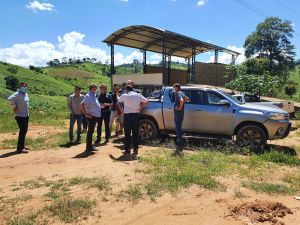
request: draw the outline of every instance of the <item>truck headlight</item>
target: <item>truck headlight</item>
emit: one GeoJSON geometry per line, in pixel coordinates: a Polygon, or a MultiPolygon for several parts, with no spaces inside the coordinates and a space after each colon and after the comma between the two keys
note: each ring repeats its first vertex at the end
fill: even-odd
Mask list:
{"type": "Polygon", "coordinates": [[[287,114],[283,113],[269,112],[270,113],[266,113],[266,116],[273,120],[285,120],[289,118],[287,114]]]}

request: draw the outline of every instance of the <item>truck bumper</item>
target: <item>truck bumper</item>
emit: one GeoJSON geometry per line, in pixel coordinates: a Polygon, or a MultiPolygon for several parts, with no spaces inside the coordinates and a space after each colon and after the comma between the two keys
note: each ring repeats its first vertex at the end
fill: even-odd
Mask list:
{"type": "Polygon", "coordinates": [[[269,120],[264,123],[264,125],[268,132],[268,138],[269,140],[280,139],[284,138],[288,136],[291,129],[291,125],[293,125],[288,121],[285,120],[283,121],[269,120]]]}

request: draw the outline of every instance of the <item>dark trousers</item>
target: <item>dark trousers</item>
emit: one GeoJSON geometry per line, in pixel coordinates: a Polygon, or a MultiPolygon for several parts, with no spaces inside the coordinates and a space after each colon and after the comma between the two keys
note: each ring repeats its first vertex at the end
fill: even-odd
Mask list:
{"type": "Polygon", "coordinates": [[[80,140],[81,138],[81,129],[83,116],[81,114],[77,115],[73,114],[70,114],[70,120],[69,133],[69,137],[70,141],[73,141],[74,136],[73,133],[74,125],[76,121],[77,123],[77,140],[80,140]]]}
{"type": "Polygon", "coordinates": [[[88,129],[86,139],[86,150],[91,150],[93,146],[92,139],[93,139],[93,135],[97,121],[99,120],[99,117],[92,117],[92,119],[88,118],[87,117],[88,123],[88,129]]]}
{"type": "Polygon", "coordinates": [[[184,118],[184,111],[182,111],[174,110],[174,118],[175,126],[176,136],[176,140],[177,150],[181,151],[183,147],[183,137],[182,126],[184,118]]]}
{"type": "Polygon", "coordinates": [[[85,115],[83,115],[82,122],[83,129],[87,130],[87,127],[88,123],[87,119],[85,115]]]}
{"type": "Polygon", "coordinates": [[[138,154],[139,138],[139,113],[127,113],[129,114],[124,114],[124,122],[125,140],[125,153],[130,154],[131,140],[132,139],[134,151],[135,154],[138,154]]]}
{"type": "Polygon", "coordinates": [[[100,116],[97,129],[97,141],[100,141],[101,140],[102,130],[102,125],[104,120],[105,130],[105,138],[107,142],[110,136],[110,129],[109,125],[110,121],[110,111],[105,111],[103,112],[102,110],[101,114],[101,118],[100,116]]]}
{"type": "Polygon", "coordinates": [[[19,133],[17,146],[17,150],[20,151],[24,149],[25,147],[25,140],[26,134],[28,130],[28,125],[29,117],[22,117],[16,116],[15,118],[17,122],[19,129],[19,133]]]}

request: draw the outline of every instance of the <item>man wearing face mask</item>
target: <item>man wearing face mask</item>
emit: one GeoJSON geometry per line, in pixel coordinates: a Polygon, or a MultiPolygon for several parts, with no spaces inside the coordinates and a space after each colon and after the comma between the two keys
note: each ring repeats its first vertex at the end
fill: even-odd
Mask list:
{"type": "Polygon", "coordinates": [[[29,99],[27,93],[28,86],[26,82],[21,82],[19,86],[19,90],[12,95],[8,98],[9,104],[12,106],[15,118],[17,122],[19,129],[19,133],[17,147],[17,153],[28,153],[29,148],[25,148],[25,140],[26,134],[28,130],[29,112],[29,99]]]}

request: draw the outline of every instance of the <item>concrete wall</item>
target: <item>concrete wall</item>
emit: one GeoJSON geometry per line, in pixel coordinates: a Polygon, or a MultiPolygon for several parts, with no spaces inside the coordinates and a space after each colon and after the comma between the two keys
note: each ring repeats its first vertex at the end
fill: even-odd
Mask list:
{"type": "Polygon", "coordinates": [[[113,75],[113,84],[117,84],[120,85],[128,80],[132,80],[133,81],[135,85],[157,85],[161,86],[162,84],[162,73],[152,73],[150,74],[142,74],[124,75],[113,75]]]}
{"type": "MultiPolygon", "coordinates": [[[[169,85],[171,85],[175,83],[186,84],[188,83],[188,77],[187,70],[185,70],[171,69],[170,81],[169,85]]],[[[146,73],[162,73],[162,67],[153,66],[149,65],[147,65],[146,68],[146,73]]]]}

